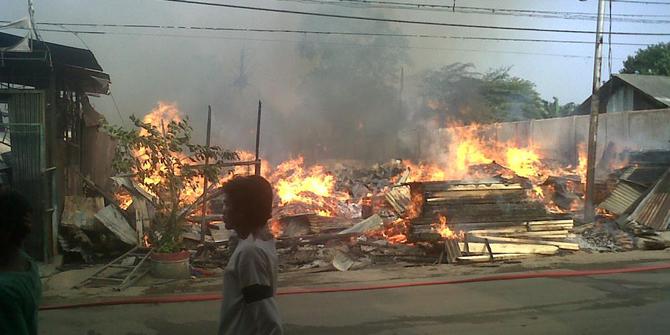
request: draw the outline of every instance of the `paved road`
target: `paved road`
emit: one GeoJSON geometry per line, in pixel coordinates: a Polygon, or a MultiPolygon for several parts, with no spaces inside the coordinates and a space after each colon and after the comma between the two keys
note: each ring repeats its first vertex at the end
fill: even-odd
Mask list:
{"type": "MultiPolygon", "coordinates": [[[[284,321],[286,334],[549,334],[661,334],[670,332],[670,271],[661,271],[592,277],[577,277],[557,279],[533,279],[408,288],[360,292],[281,296],[279,302],[284,321]]],[[[216,334],[219,303],[213,302],[154,305],[131,305],[75,309],[43,312],[40,316],[42,334],[132,335],[148,334],[216,334]]]]}

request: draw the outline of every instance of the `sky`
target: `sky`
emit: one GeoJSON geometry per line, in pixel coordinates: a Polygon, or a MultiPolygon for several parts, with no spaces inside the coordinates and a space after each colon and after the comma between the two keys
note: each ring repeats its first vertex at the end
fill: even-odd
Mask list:
{"type": "MultiPolygon", "coordinates": [[[[216,134],[237,146],[252,148],[254,116],[258,99],[263,99],[266,113],[289,114],[300,108],[302,99],[300,82],[310,67],[298,56],[297,47],[302,40],[317,41],[329,37],[282,33],[233,32],[168,29],[138,29],[65,26],[71,30],[104,31],[108,34],[78,34],[41,31],[42,39],[91,50],[112,80],[112,93],[119,112],[110,97],[104,96],[93,100],[97,109],[113,123],[120,123],[132,114],[143,115],[152,109],[158,101],[173,101],[192,118],[194,124],[204,124],[207,106],[212,104],[216,134]],[[242,52],[249,86],[242,91],[232,84],[239,75],[242,52]],[[233,139],[225,133],[236,134],[233,139]]],[[[478,71],[511,66],[511,74],[533,81],[544,99],[558,98],[561,103],[582,102],[590,94],[593,71],[593,45],[424,38],[409,38],[406,48],[409,58],[404,66],[406,92],[416,91],[422,72],[456,62],[473,63],[478,71]]],[[[304,29],[306,16],[175,3],[156,0],[34,0],[36,22],[179,25],[188,26],[287,29],[304,29]]],[[[596,21],[461,13],[442,10],[419,10],[346,7],[338,0],[297,1],[293,0],[205,0],[211,2],[325,13],[339,13],[407,20],[571,30],[595,30],[596,21]],[[323,2],[339,2],[335,6],[323,2]]],[[[509,31],[393,23],[389,26],[398,33],[411,34],[594,41],[595,36],[587,34],[509,31]]],[[[597,0],[455,0],[457,6],[597,13],[597,0]]],[[[667,15],[658,19],[670,20],[670,6],[613,2],[613,14],[667,15]]],[[[374,25],[356,20],[329,18],[317,18],[329,31],[374,32],[374,25]]],[[[644,32],[670,32],[670,23],[614,22],[611,31],[644,32]]],[[[26,16],[27,0],[1,0],[0,5],[0,20],[13,20],[26,16]]],[[[612,73],[620,71],[624,59],[641,47],[612,45],[612,73]]],[[[669,41],[670,37],[626,36],[614,35],[612,42],[650,44],[669,41]]],[[[452,1],[424,0],[392,0],[398,2],[444,4],[452,5],[452,1]]],[[[348,42],[338,37],[342,50],[360,47],[353,38],[348,42]]],[[[609,78],[608,50],[604,47],[603,78],[609,78]]],[[[65,29],[57,26],[37,25],[41,29],[65,29]]],[[[281,131],[270,132],[270,138],[281,136],[281,131]]],[[[269,146],[280,151],[282,145],[277,142],[269,146]]]]}

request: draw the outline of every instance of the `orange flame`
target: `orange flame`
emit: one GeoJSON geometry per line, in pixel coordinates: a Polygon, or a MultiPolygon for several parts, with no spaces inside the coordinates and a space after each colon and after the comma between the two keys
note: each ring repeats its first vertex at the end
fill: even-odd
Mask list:
{"type": "Polygon", "coordinates": [[[444,239],[449,239],[464,240],[464,233],[462,232],[456,233],[450,229],[447,225],[447,217],[441,213],[438,217],[439,223],[434,226],[434,228],[440,235],[444,239]]]}
{"type": "Polygon", "coordinates": [[[120,208],[124,210],[127,210],[130,206],[132,204],[133,200],[132,196],[125,190],[125,189],[121,188],[114,195],[114,196],[118,203],[120,208]]]}

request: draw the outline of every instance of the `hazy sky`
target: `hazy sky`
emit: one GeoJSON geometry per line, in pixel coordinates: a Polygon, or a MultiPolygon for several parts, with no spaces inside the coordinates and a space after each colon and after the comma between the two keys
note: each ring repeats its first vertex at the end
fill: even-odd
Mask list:
{"type": "MultiPolygon", "coordinates": [[[[296,52],[296,44],[305,39],[320,40],[320,36],[295,34],[228,32],[78,27],[68,26],[72,30],[102,30],[113,34],[100,35],[80,34],[86,45],[70,33],[42,32],[44,40],[91,49],[104,69],[112,77],[112,91],[123,116],[145,114],[159,100],[173,101],[192,115],[194,122],[203,123],[208,103],[213,106],[215,118],[221,123],[227,120],[243,120],[245,129],[253,130],[250,118],[240,118],[239,113],[253,114],[257,98],[262,97],[270,113],[289,113],[300,104],[299,81],[306,71],[296,52]],[[250,87],[241,92],[231,85],[238,75],[241,49],[245,50],[250,87]]],[[[420,71],[456,62],[472,62],[480,72],[491,68],[511,66],[511,74],[534,81],[543,98],[558,97],[562,103],[583,101],[589,94],[592,79],[593,45],[410,38],[408,51],[411,59],[405,67],[406,87],[411,92],[420,71]]],[[[173,3],[153,0],[35,0],[36,22],[186,25],[220,27],[294,29],[300,28],[305,16],[173,3]]],[[[595,30],[595,21],[455,13],[448,11],[357,8],[354,13],[361,16],[380,16],[409,20],[581,30],[595,30]]],[[[490,30],[399,24],[391,24],[393,28],[405,33],[462,36],[561,39],[592,41],[595,37],[590,35],[490,30]]],[[[585,12],[595,13],[598,9],[596,0],[457,0],[455,5],[523,9],[585,12]]],[[[208,0],[214,2],[331,13],[352,10],[339,6],[296,1],[260,0],[252,1],[208,0]]],[[[670,15],[670,6],[618,3],[614,2],[612,13],[670,15]]],[[[14,20],[26,15],[26,0],[0,0],[0,20],[14,20]]],[[[621,22],[612,22],[612,31],[670,32],[670,25],[621,22]]],[[[332,29],[334,23],[342,31],[366,31],[360,21],[320,17],[332,29]]],[[[612,46],[613,72],[619,72],[624,58],[640,47],[632,46],[612,46]]],[[[113,123],[121,121],[108,96],[95,100],[96,107],[113,123]]],[[[654,43],[669,40],[663,37],[613,36],[613,42],[654,43]]],[[[452,1],[424,0],[400,0],[401,2],[432,3],[452,5],[452,1]]],[[[342,44],[342,48],[360,48],[353,40],[342,44]]],[[[254,139],[250,136],[238,144],[249,147],[254,139]]],[[[606,57],[603,68],[605,80],[608,75],[606,57]]],[[[43,29],[62,29],[58,27],[41,25],[43,29]]]]}

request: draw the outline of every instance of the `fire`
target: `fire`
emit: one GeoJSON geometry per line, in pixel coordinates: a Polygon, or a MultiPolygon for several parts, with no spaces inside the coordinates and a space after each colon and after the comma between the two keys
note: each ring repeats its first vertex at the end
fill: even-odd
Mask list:
{"type": "Polygon", "coordinates": [[[120,208],[124,210],[127,210],[130,206],[132,204],[133,200],[132,196],[126,191],[124,189],[120,189],[117,193],[113,194],[118,203],[120,208]]]}
{"type": "Polygon", "coordinates": [[[587,158],[587,154],[586,145],[585,143],[580,143],[578,146],[578,165],[576,170],[576,174],[580,177],[581,183],[586,183],[587,158]]]}
{"type": "Polygon", "coordinates": [[[453,232],[447,225],[447,218],[444,214],[440,214],[438,218],[439,219],[439,223],[435,225],[434,229],[438,232],[443,239],[457,239],[461,240],[465,237],[463,232],[457,233],[453,232]]]}
{"type": "Polygon", "coordinates": [[[151,247],[151,244],[149,240],[149,236],[145,233],[143,237],[143,246],[149,248],[147,247],[151,247]]]}
{"type": "MultiPolygon", "coordinates": [[[[157,106],[149,113],[143,117],[142,122],[150,124],[163,132],[171,121],[178,122],[182,121],[179,110],[175,104],[159,102],[157,106]]],[[[150,161],[145,147],[140,147],[134,150],[133,155],[142,162],[144,170],[153,170],[154,173],[143,180],[144,184],[158,184],[162,182],[161,173],[166,173],[168,170],[163,162],[157,162],[155,167],[151,161],[150,161]]],[[[182,188],[179,199],[180,203],[191,203],[197,200],[202,194],[204,189],[204,180],[197,180],[193,185],[182,188]]],[[[184,153],[172,153],[172,157],[164,157],[168,161],[184,161],[189,159],[184,153]]],[[[140,129],[139,136],[147,136],[148,132],[144,129],[140,129]]],[[[177,170],[173,171],[177,174],[181,172],[177,170]]],[[[144,188],[148,193],[153,193],[149,190],[144,188]]]]}
{"type": "Polygon", "coordinates": [[[277,220],[271,220],[269,225],[270,231],[275,238],[279,238],[281,235],[283,231],[280,222],[277,220]]]}
{"type": "Polygon", "coordinates": [[[541,171],[540,165],[541,165],[540,159],[537,153],[530,149],[522,148],[516,148],[508,148],[506,154],[505,166],[514,171],[518,175],[524,177],[536,177],[541,171]]]}
{"type": "Polygon", "coordinates": [[[381,232],[381,236],[386,239],[389,243],[394,244],[398,244],[407,243],[408,241],[406,233],[407,231],[407,220],[401,218],[394,221],[389,224],[385,225],[384,230],[381,232]]]}
{"type": "Polygon", "coordinates": [[[306,203],[314,203],[316,197],[310,197],[304,193],[308,192],[320,197],[329,196],[334,193],[335,179],[332,175],[327,174],[322,166],[314,166],[305,171],[303,166],[304,162],[303,156],[296,159],[287,161],[279,165],[273,175],[283,176],[278,179],[275,185],[277,192],[282,204],[285,204],[294,201],[298,201],[306,203]]]}
{"type": "Polygon", "coordinates": [[[279,205],[284,206],[290,204],[302,204],[313,209],[314,212],[322,216],[333,216],[337,214],[336,210],[338,202],[346,202],[350,200],[350,195],[336,190],[336,181],[335,176],[327,172],[326,167],[319,165],[315,165],[305,168],[303,156],[283,162],[268,172],[267,177],[275,189],[276,194],[279,199],[279,205]]]}

